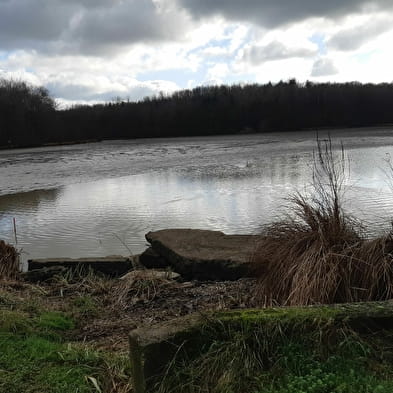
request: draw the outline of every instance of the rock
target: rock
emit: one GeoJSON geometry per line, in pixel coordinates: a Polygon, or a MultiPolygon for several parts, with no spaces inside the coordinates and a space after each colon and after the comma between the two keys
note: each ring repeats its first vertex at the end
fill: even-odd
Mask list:
{"type": "Polygon", "coordinates": [[[52,280],[54,276],[59,275],[64,273],[68,270],[66,267],[62,266],[53,266],[49,267],[46,267],[21,273],[20,276],[23,280],[34,283],[47,281],[52,280]]]}
{"type": "Polygon", "coordinates": [[[144,266],[149,269],[161,268],[165,268],[169,266],[169,265],[168,261],[155,251],[154,251],[152,247],[148,247],[139,257],[139,262],[144,266]]]}
{"type": "Polygon", "coordinates": [[[235,280],[243,277],[252,276],[250,260],[250,257],[255,249],[255,244],[258,238],[256,235],[227,235],[221,232],[216,231],[189,229],[169,229],[146,233],[146,239],[151,245],[154,251],[166,259],[174,271],[180,274],[187,280],[235,280]]]}
{"type": "Polygon", "coordinates": [[[119,278],[121,280],[133,281],[144,280],[177,280],[181,277],[178,273],[167,271],[152,270],[134,270],[130,272],[119,278]]]}
{"type": "Polygon", "coordinates": [[[133,264],[130,258],[118,256],[111,256],[109,257],[85,258],[76,259],[66,258],[44,259],[34,259],[28,261],[28,271],[55,266],[61,266],[75,270],[89,268],[94,271],[102,273],[112,277],[117,277],[123,275],[133,269],[133,264]]]}
{"type": "Polygon", "coordinates": [[[203,317],[198,314],[193,314],[156,325],[142,327],[132,330],[129,335],[129,342],[131,366],[132,380],[135,393],[146,393],[146,387],[150,388],[158,378],[160,379],[168,363],[173,359],[177,351],[187,342],[189,347],[195,332],[198,340],[200,336],[199,331],[203,317]]]}

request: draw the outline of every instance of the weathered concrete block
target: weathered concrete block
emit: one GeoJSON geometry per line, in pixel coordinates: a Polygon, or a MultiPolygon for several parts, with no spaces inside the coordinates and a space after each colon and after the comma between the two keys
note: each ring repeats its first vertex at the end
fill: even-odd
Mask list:
{"type": "Polygon", "coordinates": [[[228,339],[239,334],[246,334],[251,331],[253,335],[257,334],[266,335],[272,327],[277,326],[281,334],[302,335],[312,329],[318,329],[322,326],[329,326],[333,329],[341,329],[346,325],[355,331],[371,331],[381,329],[393,329],[393,301],[381,302],[359,303],[302,307],[282,307],[263,309],[238,310],[208,314],[204,315],[194,314],[172,320],[158,325],[141,327],[130,332],[129,339],[133,381],[136,393],[144,393],[145,389],[160,381],[174,357],[186,355],[187,359],[191,359],[209,348],[212,342],[219,340],[224,336],[228,339]]]}
{"type": "Polygon", "coordinates": [[[174,319],[158,325],[142,327],[134,330],[129,334],[130,356],[132,369],[133,385],[136,393],[144,393],[146,386],[148,387],[159,378],[164,371],[167,365],[173,358],[180,348],[185,351],[195,348],[197,339],[200,339],[200,327],[203,319],[200,315],[193,314],[183,317],[174,319]],[[187,343],[187,350],[185,347],[187,343]]]}
{"type": "Polygon", "coordinates": [[[221,232],[216,231],[189,229],[168,229],[146,233],[146,239],[151,245],[154,251],[166,259],[169,263],[173,270],[182,275],[185,279],[210,280],[234,280],[252,275],[250,258],[255,249],[255,246],[258,236],[252,235],[227,235],[221,232]]]}
{"type": "Polygon", "coordinates": [[[61,266],[75,270],[80,269],[90,268],[94,271],[102,273],[112,277],[117,277],[125,274],[133,268],[133,264],[130,258],[118,256],[107,256],[109,257],[86,258],[73,259],[69,258],[38,259],[28,260],[28,271],[32,270],[45,268],[55,266],[61,266]]]}
{"type": "Polygon", "coordinates": [[[51,267],[46,267],[44,268],[27,271],[20,274],[21,278],[26,281],[35,283],[39,282],[43,282],[52,280],[56,275],[64,274],[68,269],[66,267],[62,266],[49,266],[51,267]]]}

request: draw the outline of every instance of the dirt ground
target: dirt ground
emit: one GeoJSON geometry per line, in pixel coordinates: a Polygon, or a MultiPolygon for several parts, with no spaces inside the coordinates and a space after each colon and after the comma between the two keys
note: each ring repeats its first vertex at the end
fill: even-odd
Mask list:
{"type": "Polygon", "coordinates": [[[130,278],[122,279],[110,279],[89,275],[82,277],[58,277],[49,283],[31,284],[21,281],[0,281],[0,300],[7,297],[15,303],[15,307],[27,310],[41,309],[66,312],[72,316],[76,322],[76,327],[70,334],[70,341],[79,341],[92,344],[96,348],[108,349],[123,352],[128,351],[128,332],[134,328],[144,326],[148,328],[154,324],[188,314],[193,313],[254,307],[255,279],[241,279],[236,281],[208,282],[189,281],[184,282],[167,277],[155,277],[147,270],[130,278]]]}

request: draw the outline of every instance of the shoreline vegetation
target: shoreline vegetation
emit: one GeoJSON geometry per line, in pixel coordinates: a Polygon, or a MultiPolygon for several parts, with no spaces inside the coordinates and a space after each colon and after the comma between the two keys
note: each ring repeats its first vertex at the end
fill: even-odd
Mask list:
{"type": "Polygon", "coordinates": [[[0,250],[0,390],[11,393],[44,391],[50,393],[92,392],[111,393],[234,393],[241,392],[266,393],[391,393],[393,389],[393,251],[392,232],[372,239],[365,236],[361,225],[341,209],[341,198],[347,169],[345,153],[333,150],[330,140],[319,141],[314,157],[314,175],[312,190],[306,194],[295,194],[292,199],[292,215],[265,228],[254,252],[250,257],[259,277],[232,281],[187,281],[169,273],[153,274],[154,270],[133,270],[122,279],[105,277],[88,270],[68,270],[35,285],[18,279],[16,265],[6,255],[17,255],[17,250],[6,244],[0,250]],[[179,331],[181,320],[169,321],[178,315],[196,316],[204,322],[194,331],[187,325],[179,331]],[[141,332],[140,349],[128,343],[128,334],[134,328],[141,332]],[[172,347],[173,354],[167,360],[163,369],[157,367],[157,361],[167,353],[162,349],[172,347]],[[143,374],[145,365],[155,370],[154,375],[143,374]],[[175,326],[177,333],[171,333],[171,326],[175,326]],[[162,352],[153,352],[158,347],[162,352]]]}
{"type": "Polygon", "coordinates": [[[97,143],[102,142],[102,140],[98,139],[92,139],[88,140],[69,141],[57,142],[51,142],[45,143],[41,145],[32,145],[16,146],[12,145],[6,146],[0,146],[0,150],[5,150],[16,149],[27,148],[44,147],[65,146],[82,144],[97,143]]]}
{"type": "MultiPolygon", "coordinates": [[[[393,230],[376,237],[366,235],[367,231],[360,220],[344,211],[342,204],[345,181],[349,176],[348,169],[350,165],[343,146],[338,151],[333,149],[331,139],[317,140],[317,149],[314,154],[313,182],[307,193],[297,192],[289,197],[290,214],[284,219],[265,226],[260,235],[260,240],[253,256],[253,262],[260,273],[258,297],[268,305],[297,306],[301,305],[345,303],[370,301],[389,300],[393,298],[393,230]]],[[[388,161],[387,177],[393,177],[393,166],[388,161]]]]}
{"type": "Polygon", "coordinates": [[[194,136],[219,135],[343,128],[382,126],[393,125],[393,84],[328,83],[298,82],[294,79],[277,83],[238,85],[205,86],[176,92],[170,95],[161,94],[134,102],[119,98],[110,102],[90,106],[77,105],[61,110],[45,88],[32,86],[23,81],[0,79],[0,148],[13,148],[47,146],[116,139],[156,138],[194,136]]]}
{"type": "MultiPolygon", "coordinates": [[[[0,151],[25,149],[45,147],[55,147],[81,145],[95,143],[100,143],[106,141],[120,141],[125,140],[148,139],[154,139],[148,137],[146,138],[143,137],[139,138],[135,138],[127,139],[121,138],[93,139],[69,141],[57,142],[50,142],[39,145],[30,145],[16,146],[12,145],[4,146],[0,146],[0,151]]],[[[337,130],[349,131],[352,130],[355,132],[359,130],[370,132],[370,138],[374,132],[383,131],[390,127],[393,132],[393,123],[387,123],[385,124],[380,124],[363,126],[359,126],[348,128],[338,127],[319,127],[318,129],[312,128],[299,130],[297,131],[314,132],[312,133],[324,132],[328,133],[337,130]]],[[[259,133],[254,131],[252,132],[239,132],[239,135],[244,135],[257,134],[259,133]]],[[[218,136],[222,136],[237,135],[235,134],[211,134],[211,137],[218,136]]],[[[175,137],[167,136],[162,138],[177,138],[175,137]]],[[[192,135],[191,138],[200,136],[202,135],[192,135]]],[[[294,131],[282,131],[290,133],[294,131]]],[[[177,136],[180,138],[188,136],[177,136]]],[[[276,132],[280,132],[278,129],[276,132]]]]}

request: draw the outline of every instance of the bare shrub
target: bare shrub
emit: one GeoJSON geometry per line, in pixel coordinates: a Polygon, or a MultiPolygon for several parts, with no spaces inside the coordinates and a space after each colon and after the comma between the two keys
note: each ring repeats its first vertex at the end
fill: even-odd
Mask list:
{"type": "Polygon", "coordinates": [[[312,191],[309,196],[297,193],[290,198],[291,216],[265,227],[252,259],[260,276],[257,294],[260,303],[267,305],[275,304],[286,305],[301,305],[391,299],[393,292],[393,276],[392,259],[393,241],[392,234],[373,240],[366,239],[360,222],[346,214],[342,209],[343,186],[345,179],[347,162],[343,147],[339,157],[335,156],[330,139],[326,141],[318,141],[317,152],[314,156],[314,166],[312,191]]]}

